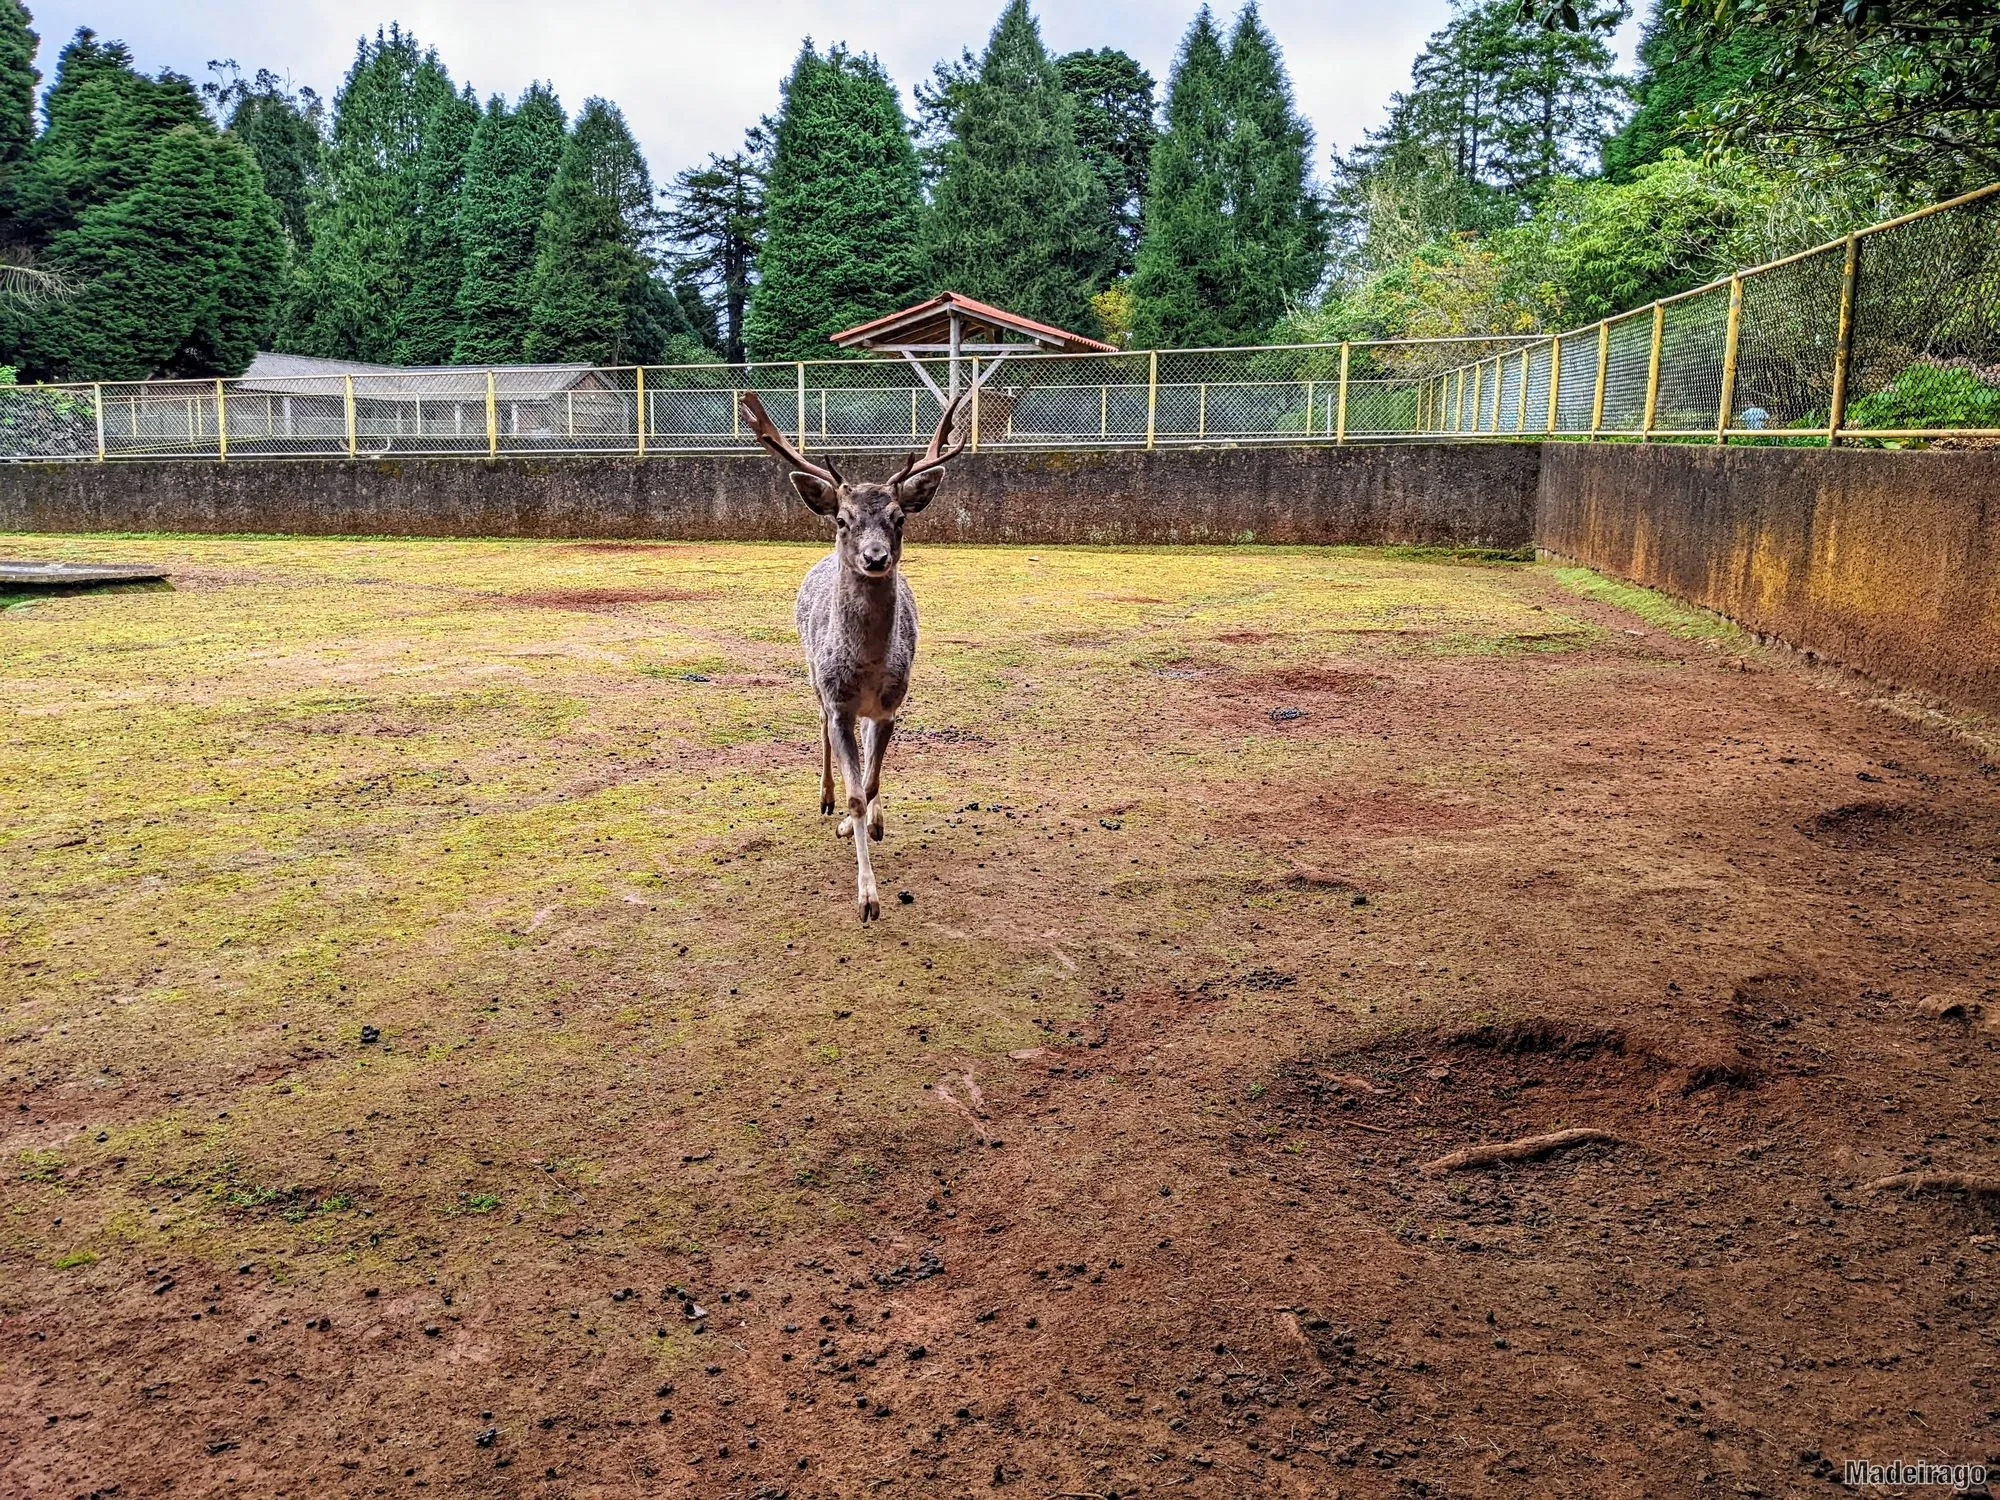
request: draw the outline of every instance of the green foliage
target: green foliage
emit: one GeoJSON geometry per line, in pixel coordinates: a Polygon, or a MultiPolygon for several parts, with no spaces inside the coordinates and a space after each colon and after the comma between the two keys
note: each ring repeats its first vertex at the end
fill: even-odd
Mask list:
{"type": "Polygon", "coordinates": [[[663,236],[681,250],[676,269],[677,298],[706,341],[733,364],[746,358],[744,326],[751,285],[764,233],[764,200],[770,138],[760,125],[747,134],[744,149],[728,156],[711,155],[706,165],[679,172],[668,192],[670,205],[663,226],[663,236]]]}
{"type": "Polygon", "coordinates": [[[335,98],[324,193],[315,195],[308,217],[310,250],[287,322],[286,347],[300,353],[383,362],[393,361],[418,259],[418,165],[426,125],[439,104],[453,96],[452,83],[434,51],[421,48],[416,38],[394,26],[358,44],[355,60],[335,98]]]}
{"type": "Polygon", "coordinates": [[[1075,103],[1075,137],[1102,184],[1115,229],[1113,271],[1118,277],[1131,274],[1141,232],[1150,158],[1156,141],[1154,79],[1133,58],[1115,48],[1075,51],[1057,59],[1058,78],[1075,103]]]}
{"type": "Polygon", "coordinates": [[[1887,386],[1848,403],[1843,420],[1845,427],[1881,430],[1970,428],[2000,431],[2000,370],[1980,369],[1962,364],[1923,362],[1908,366],[1887,386]]]}
{"type": "Polygon", "coordinates": [[[550,90],[535,84],[523,96],[518,107],[510,111],[498,97],[491,100],[473,133],[466,163],[459,222],[465,269],[457,300],[459,324],[453,357],[459,363],[502,362],[521,359],[531,302],[530,284],[535,268],[537,240],[551,185],[562,160],[566,126],[561,107],[550,90]]]}
{"type": "Polygon", "coordinates": [[[1266,335],[1291,304],[1319,283],[1325,264],[1327,221],[1310,181],[1311,134],[1296,110],[1277,47],[1252,5],[1245,7],[1226,51],[1205,5],[1185,36],[1170,80],[1165,127],[1151,161],[1145,224],[1133,281],[1135,342],[1144,347],[1250,344],[1266,335]]]}
{"type": "Polygon", "coordinates": [[[41,77],[34,64],[39,38],[30,28],[31,16],[20,0],[0,0],[0,214],[11,208],[15,176],[22,169],[35,138],[35,95],[41,77]]]}
{"type": "Polygon", "coordinates": [[[876,59],[834,47],[823,57],[807,43],[784,87],[783,105],[775,124],[765,204],[765,241],[745,321],[746,343],[755,358],[825,357],[830,334],[915,300],[922,287],[919,235],[922,206],[919,162],[896,93],[876,59]]]}
{"type": "Polygon", "coordinates": [[[1621,129],[1604,144],[1603,170],[1613,181],[1628,181],[1638,167],[1659,160],[1670,146],[1693,146],[1700,131],[1694,116],[1744,90],[1772,50],[1763,33],[1738,32],[1707,45],[1690,33],[1674,0],[1655,0],[1638,52],[1641,73],[1633,91],[1638,107],[1621,129]]]}
{"type": "Polygon", "coordinates": [[[55,236],[51,253],[83,282],[78,297],[50,307],[38,321],[33,340],[38,367],[66,378],[138,379],[159,375],[237,374],[248,364],[264,332],[277,294],[284,253],[283,235],[252,158],[241,143],[201,126],[182,124],[148,153],[148,174],[131,192],[85,210],[75,227],[55,236]]]}
{"type": "Polygon", "coordinates": [[[529,289],[530,312],[524,352],[529,360],[617,365],[661,361],[674,338],[694,336],[671,293],[658,282],[646,250],[655,228],[652,183],[646,164],[618,109],[602,99],[588,99],[565,146],[539,231],[537,258],[529,289]]]}
{"type": "Polygon", "coordinates": [[[209,64],[218,77],[202,86],[202,93],[227,124],[228,132],[246,144],[256,161],[294,253],[302,256],[310,242],[309,215],[312,196],[322,188],[325,168],[324,109],[320,99],[309,87],[293,91],[273,71],[261,69],[246,83],[233,61],[209,64]]]}
{"type": "Polygon", "coordinates": [[[1114,270],[1116,230],[1104,180],[1077,142],[1077,104],[1066,89],[1025,0],[1010,0],[988,42],[977,79],[962,88],[925,230],[933,286],[957,290],[1057,326],[1076,329],[1090,322],[1089,298],[1107,284],[1114,270]]]}
{"type": "Polygon", "coordinates": [[[461,195],[472,137],[481,112],[469,87],[462,92],[439,99],[426,119],[415,162],[414,261],[409,288],[401,303],[395,350],[396,362],[419,366],[449,362],[458,337],[457,297],[464,275],[464,256],[459,219],[461,195]]]}

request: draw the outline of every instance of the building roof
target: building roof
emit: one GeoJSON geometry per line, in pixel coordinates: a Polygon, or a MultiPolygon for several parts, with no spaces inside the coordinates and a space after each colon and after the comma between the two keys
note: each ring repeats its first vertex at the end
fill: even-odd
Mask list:
{"type": "Polygon", "coordinates": [[[574,388],[596,372],[589,364],[512,364],[488,366],[399,366],[260,351],[234,386],[237,390],[261,390],[276,394],[343,394],[345,377],[356,377],[356,395],[380,399],[484,399],[487,369],[494,371],[497,394],[505,399],[542,399],[574,388]]]}
{"type": "Polygon", "coordinates": [[[987,304],[959,293],[949,292],[832,335],[831,342],[845,349],[938,352],[949,345],[951,325],[956,317],[964,343],[1001,344],[1009,333],[1041,349],[1059,352],[1117,352],[1113,346],[987,304]]]}

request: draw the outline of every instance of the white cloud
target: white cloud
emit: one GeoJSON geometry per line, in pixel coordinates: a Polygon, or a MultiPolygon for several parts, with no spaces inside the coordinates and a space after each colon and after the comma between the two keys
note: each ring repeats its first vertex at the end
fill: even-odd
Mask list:
{"type": "MultiPolygon", "coordinates": [[[[59,48],[80,24],[128,43],[147,72],[166,66],[202,78],[208,58],[233,57],[249,72],[264,66],[331,96],[350,62],[358,36],[394,19],[438,51],[456,81],[514,97],[533,79],[549,80],[572,113],[592,94],[621,105],[659,180],[715,151],[730,150],[759,115],[776,109],[779,84],[805,36],[876,53],[906,95],[938,59],[983,46],[1002,0],[943,6],[926,0],[759,0],[716,5],[712,0],[381,0],[375,12],[341,0],[29,0],[42,41],[40,66],[51,75],[59,48]]],[[[1349,146],[1380,119],[1388,94],[1407,83],[1411,59],[1449,12],[1446,0],[1385,5],[1376,0],[1265,0],[1263,15],[1284,48],[1301,106],[1318,131],[1322,151],[1349,146]]],[[[1098,0],[1090,5],[1044,0],[1036,7],[1052,49],[1116,46],[1136,56],[1164,86],[1172,55],[1195,7],[1189,0],[1098,0]]],[[[1235,11],[1225,2],[1215,7],[1225,22],[1235,11]]]]}

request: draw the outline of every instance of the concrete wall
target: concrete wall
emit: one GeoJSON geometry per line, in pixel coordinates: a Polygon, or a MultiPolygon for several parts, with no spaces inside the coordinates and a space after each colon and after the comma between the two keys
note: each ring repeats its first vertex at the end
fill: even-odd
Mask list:
{"type": "MultiPolygon", "coordinates": [[[[777,463],[757,456],[648,458],[154,463],[39,465],[0,464],[0,531],[152,531],[685,539],[694,540],[820,538],[828,526],[797,501],[777,463]]],[[[937,500],[910,524],[912,541],[1170,543],[1178,542],[1405,543],[1516,547],[1531,543],[1540,452],[1534,443],[967,454],[954,464],[937,500]]],[[[857,478],[887,474],[898,460],[875,454],[836,459],[857,478]]]]}
{"type": "Polygon", "coordinates": [[[1724,614],[1749,628],[1896,685],[1975,711],[2000,713],[2000,451],[1905,452],[1658,445],[1553,443],[1544,450],[1537,527],[1541,547],[1724,614]]]}

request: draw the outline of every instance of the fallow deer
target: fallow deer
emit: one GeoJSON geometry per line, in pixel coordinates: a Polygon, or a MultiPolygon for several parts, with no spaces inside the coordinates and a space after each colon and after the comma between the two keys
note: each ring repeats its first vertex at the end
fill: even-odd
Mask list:
{"type": "Polygon", "coordinates": [[[741,409],[756,440],[790,469],[790,483],[810,510],[835,519],[834,551],[810,568],[797,595],[795,617],[809,677],[822,717],[821,814],[834,813],[833,764],[838,761],[846,793],[846,813],[838,833],[853,838],[857,868],[857,902],[863,923],[880,918],[880,902],[868,844],[885,834],[880,785],[884,757],[908,689],[917,646],[918,622],[914,596],[899,570],[905,517],[929,504],[943,479],[943,467],[963,450],[965,438],[949,443],[953,423],[966,399],[963,392],[949,403],[925,454],[911,456],[887,483],[848,482],[831,461],[809,461],[787,441],[753,393],[744,393],[741,409]]]}

